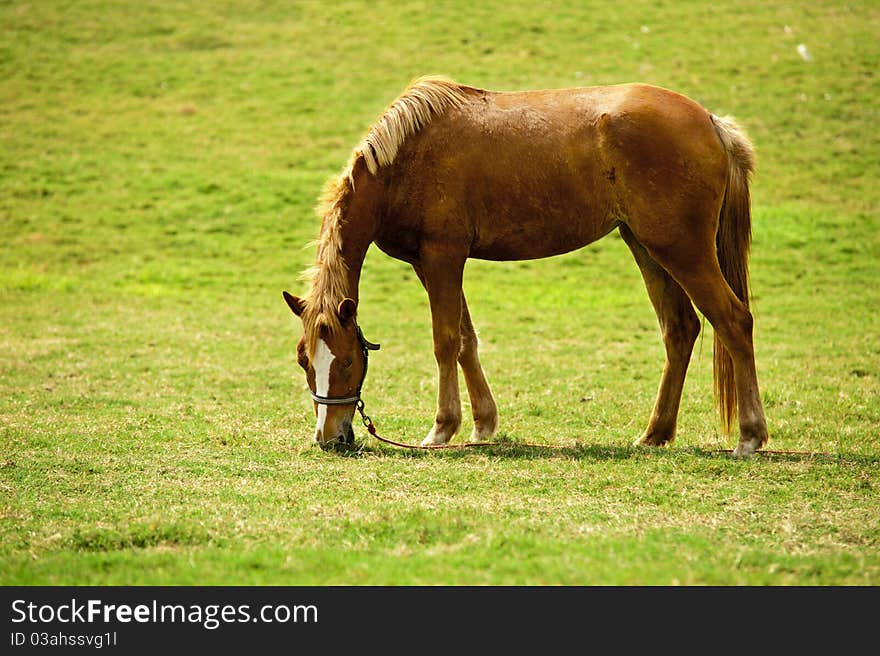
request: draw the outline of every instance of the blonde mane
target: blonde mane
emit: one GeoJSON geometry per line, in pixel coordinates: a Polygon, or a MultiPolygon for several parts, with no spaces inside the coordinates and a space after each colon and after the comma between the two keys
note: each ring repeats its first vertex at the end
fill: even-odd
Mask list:
{"type": "Polygon", "coordinates": [[[309,354],[313,354],[321,327],[326,326],[331,332],[341,328],[337,311],[338,304],[351,293],[347,287],[348,267],[343,258],[341,229],[346,221],[345,212],[349,196],[354,192],[354,167],[361,158],[371,174],[376,175],[380,168],[392,163],[405,140],[417,133],[448,108],[460,106],[466,99],[466,93],[460,85],[444,77],[423,77],[416,80],[386,109],[352,153],[348,163],[340,175],[329,180],[325,187],[316,210],[322,221],[315,264],[303,272],[303,278],[310,283],[305,299],[305,307],[302,317],[307,337],[309,354]]]}
{"type": "Polygon", "coordinates": [[[327,182],[316,210],[322,217],[322,225],[317,244],[317,256],[314,264],[303,272],[302,278],[309,283],[309,289],[304,298],[304,310],[302,315],[310,358],[314,353],[321,326],[325,326],[333,332],[341,327],[336,309],[341,301],[348,296],[347,279],[348,268],[342,255],[341,225],[344,221],[343,212],[345,202],[351,189],[350,173],[352,166],[351,162],[345,172],[327,182]]]}
{"type": "Polygon", "coordinates": [[[450,106],[457,107],[465,102],[466,96],[462,87],[451,80],[441,77],[423,77],[414,81],[386,110],[370,129],[356,151],[361,153],[370,172],[375,175],[380,167],[391,164],[404,141],[430,123],[433,117],[441,114],[450,106]]]}

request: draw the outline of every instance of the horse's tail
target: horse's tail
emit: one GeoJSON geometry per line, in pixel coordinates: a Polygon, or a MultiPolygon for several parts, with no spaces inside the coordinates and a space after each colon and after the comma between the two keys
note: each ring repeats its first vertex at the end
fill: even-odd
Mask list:
{"type": "MultiPolygon", "coordinates": [[[[755,167],[755,151],[746,134],[733,118],[711,116],[714,126],[727,154],[728,161],[727,182],[716,239],[717,254],[722,273],[731,289],[747,308],[749,307],[749,283],[748,260],[751,237],[751,221],[749,179],[755,167]]],[[[737,398],[732,359],[716,332],[714,338],[714,379],[715,401],[720,417],[723,430],[729,435],[737,415],[737,398]]]]}

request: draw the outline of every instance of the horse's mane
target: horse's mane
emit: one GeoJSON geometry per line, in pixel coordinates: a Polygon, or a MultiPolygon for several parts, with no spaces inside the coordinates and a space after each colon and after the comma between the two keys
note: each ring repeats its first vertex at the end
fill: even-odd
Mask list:
{"type": "Polygon", "coordinates": [[[361,142],[353,151],[348,163],[342,173],[327,182],[316,210],[323,220],[317,246],[316,263],[303,273],[303,278],[311,283],[305,299],[305,308],[302,316],[310,354],[314,353],[320,327],[325,325],[332,331],[340,328],[336,307],[350,293],[347,287],[347,266],[342,256],[341,226],[346,221],[345,212],[349,197],[354,191],[354,167],[361,159],[371,174],[376,175],[381,167],[391,164],[405,140],[418,132],[448,108],[460,106],[466,99],[465,88],[447,78],[439,77],[422,77],[412,82],[408,87],[383,113],[370,128],[361,142]]]}
{"type": "Polygon", "coordinates": [[[353,187],[350,178],[354,162],[350,162],[343,174],[327,181],[316,211],[323,217],[320,235],[317,241],[317,254],[315,263],[303,272],[302,278],[310,283],[308,292],[303,299],[304,303],[302,317],[310,358],[314,353],[321,326],[326,326],[332,331],[341,328],[336,310],[339,303],[348,295],[347,282],[348,268],[342,255],[342,244],[341,227],[345,202],[353,187]]]}
{"type": "Polygon", "coordinates": [[[430,123],[433,117],[441,114],[450,106],[460,106],[466,99],[465,91],[460,85],[446,78],[440,77],[423,77],[414,81],[385,111],[373,125],[356,151],[360,151],[370,172],[375,175],[380,167],[392,163],[400,147],[407,137],[411,136],[430,123]]]}

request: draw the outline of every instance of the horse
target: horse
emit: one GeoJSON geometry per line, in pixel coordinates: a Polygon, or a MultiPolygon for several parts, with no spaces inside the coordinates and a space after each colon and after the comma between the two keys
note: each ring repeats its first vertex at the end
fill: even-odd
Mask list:
{"type": "Polygon", "coordinates": [[[322,447],[354,441],[352,421],[366,372],[368,350],[378,347],[365,340],[357,324],[358,292],[362,265],[369,245],[411,265],[429,297],[438,381],[437,411],[422,445],[443,445],[456,435],[462,420],[458,373],[461,366],[475,421],[470,441],[488,441],[498,428],[498,410],[479,358],[477,338],[461,283],[467,258],[499,261],[537,259],[574,251],[617,230],[637,263],[659,322],[666,358],[653,411],[636,445],[663,446],[674,441],[683,384],[700,325],[694,305],[713,326],[714,401],[726,435],[738,418],[739,436],[734,456],[751,456],[769,440],[757,379],[749,304],[748,256],[751,239],[750,179],[755,167],[754,147],[733,117],[718,117],[694,101],[669,89],[643,84],[501,92],[464,85],[439,76],[414,80],[384,111],[353,151],[342,173],[327,182],[317,210],[322,219],[315,263],[305,274],[310,286],[304,298],[282,292],[288,307],[302,320],[303,333],[297,345],[297,360],[306,375],[317,415],[315,439],[322,447]]]}

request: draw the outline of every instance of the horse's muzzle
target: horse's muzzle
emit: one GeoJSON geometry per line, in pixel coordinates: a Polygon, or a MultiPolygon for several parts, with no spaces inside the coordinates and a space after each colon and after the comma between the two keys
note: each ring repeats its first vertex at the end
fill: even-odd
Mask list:
{"type": "Polygon", "coordinates": [[[347,450],[354,446],[355,442],[355,436],[353,428],[350,422],[346,422],[342,428],[342,433],[334,438],[327,440],[318,440],[318,443],[322,450],[347,450]]]}

